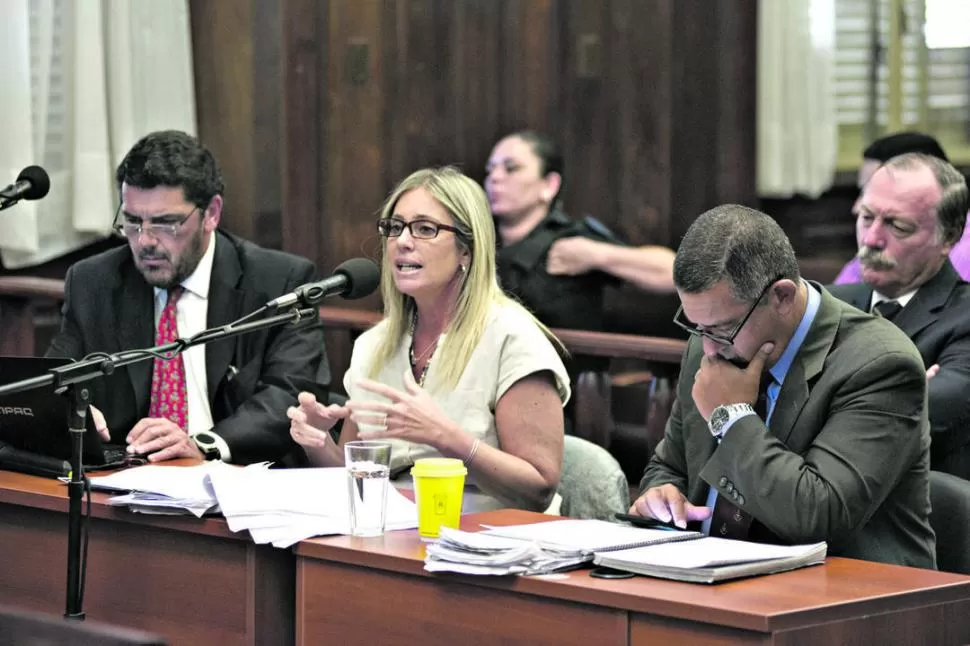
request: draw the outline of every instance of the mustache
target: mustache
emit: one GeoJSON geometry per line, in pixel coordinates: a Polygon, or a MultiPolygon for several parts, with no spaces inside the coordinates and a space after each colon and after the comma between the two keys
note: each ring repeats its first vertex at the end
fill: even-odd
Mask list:
{"type": "Polygon", "coordinates": [[[883,270],[894,269],[897,265],[896,261],[888,256],[881,250],[876,249],[864,245],[858,250],[857,257],[863,266],[872,269],[883,270]]]}

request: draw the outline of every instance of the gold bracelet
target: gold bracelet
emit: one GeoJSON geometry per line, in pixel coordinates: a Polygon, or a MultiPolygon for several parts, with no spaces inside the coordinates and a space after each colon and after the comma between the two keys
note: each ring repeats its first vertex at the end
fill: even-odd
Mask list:
{"type": "Polygon", "coordinates": [[[470,451],[467,457],[463,462],[466,467],[470,465],[474,459],[478,451],[481,441],[480,439],[476,438],[470,451]]]}

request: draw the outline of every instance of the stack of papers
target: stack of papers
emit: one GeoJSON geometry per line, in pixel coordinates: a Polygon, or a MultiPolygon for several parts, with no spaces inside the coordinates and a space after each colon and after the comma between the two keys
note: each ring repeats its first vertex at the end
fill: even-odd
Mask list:
{"type": "Polygon", "coordinates": [[[591,560],[592,555],[578,550],[557,549],[543,546],[533,541],[495,536],[485,532],[473,533],[442,527],[439,539],[426,548],[425,570],[433,572],[444,571],[480,575],[499,575],[518,574],[529,575],[549,573],[575,567],[591,560]]]}
{"type": "MultiPolygon", "coordinates": [[[[186,467],[176,467],[156,465],[148,465],[119,471],[105,476],[90,477],[92,489],[111,492],[125,492],[108,500],[108,504],[129,507],[132,511],[157,514],[182,514],[189,513],[198,517],[218,511],[218,503],[206,477],[212,472],[235,469],[219,460],[186,467]]],[[[246,470],[265,469],[266,464],[249,466],[246,470]]]]}
{"type": "Polygon", "coordinates": [[[492,527],[481,533],[471,533],[444,528],[438,541],[426,549],[425,569],[429,571],[449,571],[470,574],[504,575],[509,574],[542,574],[568,569],[593,560],[595,553],[640,546],[687,540],[701,536],[699,533],[637,528],[599,520],[582,520],[572,519],[523,525],[492,527]]]}
{"type": "MultiPolygon", "coordinates": [[[[105,476],[90,478],[92,488],[126,493],[109,499],[109,504],[127,506],[134,511],[149,513],[176,514],[190,513],[198,517],[206,513],[222,511],[232,532],[249,531],[255,543],[271,543],[277,547],[288,547],[304,539],[319,535],[349,534],[349,497],[346,471],[343,467],[308,469],[269,469],[265,462],[241,468],[214,461],[188,467],[149,465],[124,470],[105,476]]],[[[399,493],[395,487],[387,486],[386,530],[417,528],[416,505],[399,493]]]]}
{"type": "Polygon", "coordinates": [[[544,574],[574,567],[587,562],[644,575],[690,582],[709,583],[740,577],[767,574],[823,563],[827,552],[826,542],[789,546],[764,544],[710,537],[697,532],[632,527],[598,520],[578,520],[572,519],[523,525],[492,527],[483,532],[471,533],[443,528],[440,539],[426,549],[425,569],[434,572],[447,571],[468,574],[500,575],[507,574],[544,574]]]}
{"type": "Polygon", "coordinates": [[[649,576],[699,583],[712,583],[735,578],[780,572],[823,563],[827,553],[827,544],[823,542],[811,544],[786,546],[756,543],[712,537],[705,537],[698,540],[611,552],[598,553],[595,558],[595,564],[649,576]]]}
{"type": "MultiPolygon", "coordinates": [[[[230,529],[235,532],[248,530],[256,543],[271,543],[277,547],[288,547],[300,541],[314,536],[350,533],[347,473],[344,467],[327,468],[283,469],[252,471],[248,469],[228,469],[210,473],[209,480],[230,529]]],[[[417,528],[417,510],[415,505],[389,484],[387,492],[385,529],[390,530],[417,528]]]]}

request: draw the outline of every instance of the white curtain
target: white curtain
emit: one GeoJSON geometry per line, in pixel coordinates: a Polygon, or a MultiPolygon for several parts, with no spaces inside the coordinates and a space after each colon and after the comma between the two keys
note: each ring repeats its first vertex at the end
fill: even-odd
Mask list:
{"type": "Polygon", "coordinates": [[[0,213],[0,254],[4,266],[10,269],[37,265],[108,235],[118,200],[113,171],[132,144],[149,131],[172,128],[195,134],[195,103],[187,0],[3,0],[4,17],[0,22],[0,154],[0,187],[14,180],[21,169],[32,164],[43,166],[51,177],[50,194],[40,201],[24,201],[0,213]]]}
{"type": "Polygon", "coordinates": [[[757,187],[761,196],[786,197],[798,194],[816,197],[832,185],[838,153],[838,136],[834,80],[835,58],[835,0],[759,0],[758,41],[757,154],[757,187]]]}

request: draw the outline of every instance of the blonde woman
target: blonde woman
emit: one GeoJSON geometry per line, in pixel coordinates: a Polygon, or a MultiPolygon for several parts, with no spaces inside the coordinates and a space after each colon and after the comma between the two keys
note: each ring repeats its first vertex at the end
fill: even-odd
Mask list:
{"type": "Polygon", "coordinates": [[[463,459],[470,473],[464,510],[511,507],[542,511],[548,507],[558,487],[563,455],[563,405],[569,397],[568,377],[550,333],[529,312],[503,294],[496,279],[494,224],[484,192],[475,182],[451,167],[416,171],[397,186],[384,205],[376,227],[384,239],[381,288],[386,313],[382,321],[357,339],[344,384],[350,399],[345,407],[323,406],[310,393],[300,393],[299,406],[288,409],[292,436],[305,450],[312,464],[326,466],[343,464],[342,447],[334,444],[328,432],[339,418],[346,418],[339,444],[358,439],[386,439],[392,442],[392,472],[403,469],[420,457],[443,456],[463,459]]]}

